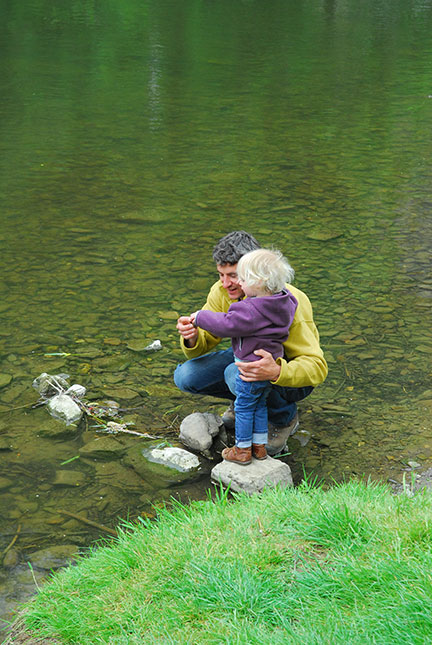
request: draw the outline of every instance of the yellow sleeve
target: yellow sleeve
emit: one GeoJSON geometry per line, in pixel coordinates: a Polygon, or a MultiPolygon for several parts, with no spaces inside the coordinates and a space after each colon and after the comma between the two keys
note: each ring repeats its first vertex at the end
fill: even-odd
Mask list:
{"type": "Polygon", "coordinates": [[[319,341],[319,334],[313,319],[312,307],[306,294],[291,285],[287,285],[289,289],[298,300],[298,305],[287,341],[284,344],[284,357],[276,360],[282,366],[279,378],[274,383],[281,386],[294,387],[317,386],[325,380],[328,372],[328,368],[319,341]]]}
{"type": "MultiPolygon", "coordinates": [[[[209,352],[220,343],[221,338],[214,336],[208,331],[198,328],[198,336],[197,341],[194,347],[189,348],[185,346],[183,337],[180,337],[181,348],[187,359],[195,358],[209,352]]],[[[226,313],[232,301],[228,297],[220,282],[221,281],[217,281],[210,290],[205,304],[202,308],[207,310],[226,313]]]]}

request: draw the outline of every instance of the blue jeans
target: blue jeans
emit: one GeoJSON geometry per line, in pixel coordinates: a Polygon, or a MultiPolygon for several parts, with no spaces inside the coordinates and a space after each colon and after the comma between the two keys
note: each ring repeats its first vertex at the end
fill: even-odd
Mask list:
{"type": "Polygon", "coordinates": [[[235,412],[235,443],[240,448],[249,448],[253,444],[267,444],[268,440],[268,418],[266,401],[271,389],[271,385],[269,381],[246,382],[241,379],[238,372],[235,383],[236,387],[236,397],[234,406],[235,412]]]}
{"type": "MultiPolygon", "coordinates": [[[[180,390],[193,394],[202,394],[224,399],[235,400],[236,392],[235,379],[238,369],[234,362],[232,349],[214,352],[189,360],[177,366],[174,375],[174,382],[180,390]]],[[[278,427],[287,426],[296,414],[297,410],[296,402],[302,400],[312,392],[313,386],[308,386],[300,388],[284,387],[272,384],[267,400],[268,418],[271,423],[278,427]]]]}

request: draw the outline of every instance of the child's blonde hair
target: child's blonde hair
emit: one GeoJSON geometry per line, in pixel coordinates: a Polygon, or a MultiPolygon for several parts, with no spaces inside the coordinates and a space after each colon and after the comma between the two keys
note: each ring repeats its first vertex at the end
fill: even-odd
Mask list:
{"type": "Polygon", "coordinates": [[[286,283],[291,283],[294,277],[294,270],[280,251],[260,248],[247,253],[240,258],[237,267],[237,271],[238,277],[249,285],[261,288],[267,292],[273,294],[279,292],[284,288],[286,283]]]}

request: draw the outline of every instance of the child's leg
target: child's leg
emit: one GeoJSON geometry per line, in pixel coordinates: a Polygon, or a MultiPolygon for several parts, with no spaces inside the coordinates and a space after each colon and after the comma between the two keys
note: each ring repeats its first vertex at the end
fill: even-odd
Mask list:
{"type": "Polygon", "coordinates": [[[254,417],[254,410],[255,406],[254,399],[256,397],[250,395],[251,391],[250,384],[242,381],[237,372],[235,384],[236,392],[236,397],[234,405],[235,413],[235,446],[231,448],[225,448],[222,452],[222,457],[227,461],[243,465],[247,465],[251,463],[252,459],[252,440],[254,417]]]}
{"type": "Polygon", "coordinates": [[[268,411],[266,402],[271,389],[271,384],[267,381],[254,382],[256,397],[256,402],[254,416],[254,426],[252,440],[252,444],[267,444],[268,440],[268,411]]]}
{"type": "Polygon", "coordinates": [[[254,426],[254,417],[257,397],[254,392],[253,383],[243,381],[238,373],[236,376],[236,398],[234,403],[235,417],[235,444],[240,448],[247,448],[252,446],[252,438],[254,426]]]}

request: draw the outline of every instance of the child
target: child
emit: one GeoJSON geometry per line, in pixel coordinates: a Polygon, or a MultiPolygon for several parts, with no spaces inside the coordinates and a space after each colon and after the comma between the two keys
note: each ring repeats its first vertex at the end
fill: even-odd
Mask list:
{"type": "MultiPolygon", "coordinates": [[[[242,256],[237,265],[238,282],[247,298],[234,302],[226,313],[201,310],[192,314],[191,321],[196,325],[219,337],[231,337],[235,361],[251,361],[260,360],[261,356],[254,354],[255,350],[264,349],[271,353],[275,360],[283,356],[282,343],[287,339],[298,301],[286,288],[286,283],[293,274],[293,270],[280,252],[266,249],[257,249],[242,256]]],[[[252,456],[260,460],[267,458],[268,424],[266,400],[271,389],[271,381],[243,382],[238,371],[236,378],[235,420],[235,446],[222,450],[222,455],[225,460],[244,465],[251,464],[252,456]]]]}

